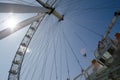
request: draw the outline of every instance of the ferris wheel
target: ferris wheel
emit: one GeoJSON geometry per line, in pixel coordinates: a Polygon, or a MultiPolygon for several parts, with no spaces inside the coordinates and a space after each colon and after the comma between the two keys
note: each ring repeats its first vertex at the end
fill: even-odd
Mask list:
{"type": "MultiPolygon", "coordinates": [[[[1,7],[6,9],[0,9],[2,13],[10,12],[10,7],[14,8],[13,9],[13,13],[36,13],[36,15],[32,17],[22,21],[16,25],[17,26],[13,29],[7,28],[1,31],[0,32],[0,39],[1,39],[5,38],[29,25],[30,25],[15,54],[11,67],[9,71],[8,80],[74,80],[78,79],[81,80],[85,80],[86,76],[87,76],[86,71],[92,66],[88,67],[90,64],[91,66],[91,61],[94,55],[94,50],[97,44],[97,40],[98,42],[102,37],[105,38],[109,35],[108,34],[107,32],[105,36],[103,35],[106,30],[108,24],[111,20],[114,12],[118,10],[120,8],[119,3],[119,1],[106,0],[106,1],[98,1],[94,0],[90,2],[91,1],[85,0],[48,0],[44,1],[40,0],[32,1],[27,1],[21,0],[22,4],[16,4],[17,3],[21,1],[14,0],[10,0],[16,3],[0,3],[1,7]],[[95,5],[93,2],[95,1],[95,5]],[[78,75],[77,77],[75,76],[78,75]]],[[[114,32],[118,32],[120,31],[120,27],[117,27],[120,23],[118,22],[115,29],[113,29],[114,32]]],[[[116,18],[115,21],[117,20],[116,18]]],[[[112,35],[114,34],[109,34],[112,35]]]]}

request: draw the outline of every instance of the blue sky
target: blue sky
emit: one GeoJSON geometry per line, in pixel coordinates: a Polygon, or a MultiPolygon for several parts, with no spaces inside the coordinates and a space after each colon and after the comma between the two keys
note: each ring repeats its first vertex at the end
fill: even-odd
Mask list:
{"type": "MultiPolygon", "coordinates": [[[[98,41],[101,40],[101,39],[105,32],[114,15],[114,11],[120,10],[120,0],[58,0],[54,6],[57,11],[64,15],[64,20],[60,22],[52,15],[47,15],[46,17],[40,25],[29,46],[30,52],[26,54],[25,58],[23,62],[23,66],[21,72],[21,80],[40,80],[38,79],[45,80],[56,80],[56,76],[58,80],[64,80],[70,76],[71,80],[72,79],[81,72],[81,70],[79,64],[77,61],[78,59],[83,68],[85,68],[90,64],[90,60],[94,58],[94,57],[93,53],[97,46],[98,41]],[[80,52],[81,49],[85,49],[87,54],[87,59],[89,59],[89,61],[84,58],[80,52]],[[34,70],[36,72],[33,74],[34,70]],[[77,58],[75,56],[76,54],[77,58]]],[[[0,70],[0,80],[7,80],[8,72],[12,63],[11,63],[14,57],[15,53],[27,30],[29,26],[17,32],[2,40],[0,40],[0,70]]],[[[110,34],[110,37],[113,38],[115,32],[120,32],[120,17],[117,22],[113,28],[110,34]]],[[[21,21],[35,15],[36,14],[27,14],[23,13],[25,14],[13,14],[21,21]]],[[[3,21],[9,14],[0,13],[0,21],[3,21]]],[[[0,25],[0,30],[4,28],[5,24],[4,26],[1,22],[0,25]]],[[[3,2],[9,2],[10,0],[8,1],[0,1],[3,2]]],[[[30,2],[34,2],[36,1],[30,0],[30,2]]],[[[35,3],[37,6],[39,5],[35,3]]],[[[83,80],[85,79],[80,79],[83,80]]]]}

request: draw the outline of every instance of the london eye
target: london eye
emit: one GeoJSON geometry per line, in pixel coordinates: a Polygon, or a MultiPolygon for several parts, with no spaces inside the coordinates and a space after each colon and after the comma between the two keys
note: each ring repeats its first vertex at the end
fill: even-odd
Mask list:
{"type": "MultiPolygon", "coordinates": [[[[90,0],[92,1],[84,0],[32,0],[26,1],[28,0],[1,0],[0,3],[1,8],[0,9],[0,18],[1,16],[0,23],[1,27],[0,32],[0,52],[2,56],[0,57],[1,59],[0,63],[1,67],[1,72],[0,74],[4,77],[0,76],[1,80],[57,80],[74,80],[77,75],[81,74],[87,69],[90,64],[91,66],[91,60],[95,58],[95,55],[94,55],[96,47],[98,47],[98,41],[99,41],[103,38],[107,28],[111,21],[115,15],[115,12],[118,12],[118,15],[120,15],[120,1],[118,0],[90,0]],[[14,16],[17,21],[14,28],[9,27],[13,26],[11,20],[8,20],[14,16]],[[7,23],[10,22],[10,24],[7,23]]],[[[114,39],[114,35],[115,33],[120,32],[120,18],[117,18],[113,28],[110,31],[108,38],[114,39]]],[[[77,80],[86,80],[86,77],[87,76],[84,75],[77,77],[77,80]]],[[[12,22],[15,23],[15,21],[12,22]]]]}

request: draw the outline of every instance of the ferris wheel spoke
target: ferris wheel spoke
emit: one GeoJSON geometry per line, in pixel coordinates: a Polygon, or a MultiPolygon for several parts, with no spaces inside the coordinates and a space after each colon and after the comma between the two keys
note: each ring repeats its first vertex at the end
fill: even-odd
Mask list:
{"type": "Polygon", "coordinates": [[[55,34],[57,34],[55,39],[53,39],[57,41],[54,42],[54,55],[55,65],[54,63],[55,69],[55,75],[56,75],[55,79],[58,80],[59,76],[58,78],[58,71],[59,73],[58,68],[59,70],[58,66],[57,62],[58,63],[57,57],[59,52],[57,52],[58,46],[61,46],[56,44],[60,43],[59,42],[59,38],[61,37],[58,37],[60,33],[60,31],[58,27],[58,32],[55,34]],[[57,35],[58,35],[58,36],[57,37],[57,35]]]}
{"type": "MultiPolygon", "coordinates": [[[[34,72],[32,73],[32,77],[31,80],[33,80],[33,77],[34,77],[36,71],[37,71],[38,68],[39,68],[39,66],[41,66],[41,65],[38,65],[41,62],[42,57],[41,58],[39,57],[40,55],[38,55],[38,58],[36,58],[36,62],[37,62],[37,64],[35,63],[35,68],[34,68],[34,72]]],[[[47,59],[46,58],[47,58],[47,54],[44,54],[43,59],[45,61],[42,68],[42,71],[41,72],[43,74],[44,72],[43,72],[46,64],[46,61],[47,59]]],[[[48,48],[49,44],[48,43],[46,44],[45,48],[42,49],[46,49],[44,50],[44,53],[46,52],[46,50],[48,48]]],[[[43,53],[43,52],[41,52],[38,54],[43,53]]],[[[42,54],[41,54],[42,55],[42,54]]]]}
{"type": "Polygon", "coordinates": [[[108,7],[97,8],[94,10],[95,9],[90,9],[86,11],[82,11],[85,12],[80,15],[87,15],[85,14],[92,13],[90,14],[94,13],[93,14],[97,12],[100,12],[100,10],[107,10],[109,13],[111,11],[111,8],[114,8],[118,9],[120,7],[111,7],[110,9],[109,5],[108,7]]]}
{"type": "MultiPolygon", "coordinates": [[[[42,37],[41,35],[38,35],[38,34],[41,34],[42,31],[45,31],[45,27],[42,28],[42,31],[40,30],[39,33],[37,34],[37,36],[40,36],[41,38],[44,38],[39,40],[39,38],[37,37],[35,39],[33,38],[33,40],[31,41],[32,44],[33,42],[40,42],[36,44],[40,44],[43,43],[44,40],[43,39],[45,39],[45,36],[42,37]]],[[[33,53],[33,51],[37,51],[42,48],[42,45],[37,48],[36,48],[37,45],[35,44],[31,46],[34,48],[31,50],[32,52],[31,54],[33,53]]],[[[34,60],[36,56],[38,56],[37,54],[33,54],[31,59],[29,59],[28,65],[30,62],[36,61],[34,60]]],[[[25,70],[22,71],[25,71],[26,70],[27,64],[25,68],[25,70]]],[[[26,64],[24,63],[23,65],[26,64]]],[[[43,35],[43,34],[42,34],[43,35]]],[[[38,52],[37,52],[38,53],[38,52]]],[[[27,61],[26,61],[27,62],[27,61]]],[[[27,68],[28,69],[28,68],[27,68]]],[[[30,69],[29,69],[30,70],[30,69]]],[[[22,73],[21,73],[22,74],[22,73]]]]}
{"type": "Polygon", "coordinates": [[[50,6],[53,6],[56,2],[58,0],[47,0],[46,2],[50,4],[50,6]]]}
{"type": "Polygon", "coordinates": [[[63,0],[57,0],[55,4],[54,6],[53,4],[54,8],[58,8],[62,1],[63,0]]]}
{"type": "MultiPolygon", "coordinates": [[[[40,40],[44,41],[45,40],[45,38],[41,39],[40,40]]],[[[47,37],[48,34],[50,33],[47,33],[47,35],[45,35],[47,37]]],[[[38,61],[37,58],[35,62],[38,61]]],[[[44,42],[41,42],[40,44],[44,42]]],[[[42,50],[42,49],[39,49],[39,50],[42,50]]],[[[47,40],[47,38],[46,39],[47,40]]],[[[44,46],[46,46],[44,45],[44,46]]],[[[50,31],[49,31],[50,32],[50,31]]],[[[38,40],[39,40],[39,39],[38,40]]],[[[43,48],[44,49],[44,48],[43,48]]],[[[39,55],[38,55],[39,56],[39,55]]],[[[40,61],[39,62],[40,62],[40,61]]]]}
{"type": "Polygon", "coordinates": [[[79,38],[79,40],[84,44],[82,45],[87,46],[86,42],[85,42],[81,36],[76,32],[73,33],[79,38]]]}
{"type": "Polygon", "coordinates": [[[54,65],[54,60],[53,58],[52,63],[50,75],[50,78],[48,79],[52,80],[53,71],[54,65]]]}
{"type": "Polygon", "coordinates": [[[55,70],[56,80],[58,80],[57,68],[56,57],[56,55],[54,55],[55,65],[55,70]]]}
{"type": "MultiPolygon", "coordinates": [[[[49,32],[53,32],[53,31],[51,31],[53,28],[49,29],[49,32]]],[[[54,35],[54,33],[47,33],[50,34],[49,36],[51,35],[54,35]]],[[[42,79],[44,79],[44,77],[42,79]]],[[[52,41],[52,40],[51,40],[52,41]]],[[[52,42],[51,43],[52,43],[52,42]]],[[[44,76],[44,75],[43,75],[44,76]]]]}
{"type": "MultiPolygon", "coordinates": [[[[39,50],[43,47],[41,46],[40,45],[37,49],[36,46],[37,45],[33,45],[31,46],[35,49],[31,49],[32,51],[31,55],[33,52],[34,51],[38,51],[39,50]]],[[[33,54],[31,59],[29,59],[29,62],[25,61],[29,64],[30,62],[34,62],[35,60],[35,56],[36,58],[37,54],[33,54]]],[[[39,42],[37,41],[39,40],[35,39],[31,42],[37,42],[39,43],[37,44],[39,44],[44,43],[42,42],[44,41],[42,40],[46,38],[44,37],[46,36],[42,37],[43,39],[40,39],[39,42]]],[[[28,66],[29,67],[29,65],[25,65],[25,69],[24,67],[23,71],[27,70],[26,67],[28,66]]],[[[23,63],[23,67],[24,65],[26,63],[23,63]]],[[[43,28],[42,27],[42,29],[43,29],[43,28]]],[[[37,34],[37,36],[38,36],[38,35],[37,34]]],[[[39,52],[37,52],[37,53],[38,53],[39,52]]],[[[29,69],[29,70],[30,70],[31,69],[29,69]]],[[[21,72],[21,74],[22,74],[22,73],[21,72]]]]}
{"type": "MultiPolygon", "coordinates": [[[[83,44],[83,47],[84,47],[83,49],[82,48],[80,53],[83,55],[83,57],[87,57],[87,62],[89,62],[89,59],[88,58],[89,56],[86,54],[86,49],[88,52],[92,52],[93,53],[95,51],[90,48],[84,39],[80,36],[80,34],[76,32],[74,32],[75,35],[80,41],[83,44]],[[84,53],[82,53],[82,50],[84,51],[84,53]],[[89,48],[90,50],[88,50],[89,48]],[[84,48],[86,48],[84,49],[84,48]],[[86,47],[87,46],[87,47],[86,47]],[[84,55],[85,54],[85,55],[84,55]]],[[[85,59],[86,59],[86,58],[85,59]]]]}
{"type": "Polygon", "coordinates": [[[8,80],[15,79],[19,79],[20,78],[19,74],[20,76],[21,65],[23,61],[24,56],[26,52],[28,46],[31,40],[31,39],[33,36],[35,32],[38,27],[40,22],[41,22],[43,18],[41,18],[41,20],[34,22],[32,24],[28,30],[27,33],[23,39],[21,43],[19,49],[18,47],[18,51],[17,51],[14,59],[10,70],[9,73],[8,80]]]}
{"type": "MultiPolygon", "coordinates": [[[[34,78],[35,74],[35,73],[40,65],[38,65],[41,61],[41,59],[45,57],[46,54],[41,54],[44,52],[38,52],[38,56],[37,54],[36,59],[34,56],[35,59],[33,65],[34,67],[33,68],[29,68],[28,72],[29,71],[33,69],[33,73],[32,74],[31,72],[32,76],[31,80],[34,78]],[[36,65],[36,63],[37,63],[37,64],[36,65]]],[[[45,46],[40,48],[41,49],[42,48],[43,50],[47,47],[44,45],[45,46]]],[[[27,76],[30,77],[29,75],[27,76]]],[[[29,72],[27,73],[29,74],[29,72]]]]}
{"type": "MultiPolygon", "coordinates": [[[[36,56],[35,57],[33,57],[34,60],[33,60],[34,61],[32,65],[33,65],[33,67],[29,67],[28,73],[28,72],[26,77],[25,80],[27,80],[28,77],[31,77],[29,75],[30,74],[29,71],[33,70],[33,73],[31,73],[32,77],[31,79],[34,77],[35,74],[34,74],[34,72],[36,72],[37,69],[39,68],[37,66],[40,66],[38,65],[40,61],[40,63],[42,58],[44,58],[45,54],[41,54],[42,52],[38,52],[38,55],[36,54],[36,56]],[[36,57],[36,58],[35,57],[36,57]],[[36,64],[37,63],[37,64],[36,64]]],[[[41,46],[39,49],[41,49],[42,48],[44,50],[47,47],[44,45],[44,47],[41,46]]]]}
{"type": "MultiPolygon", "coordinates": [[[[70,75],[71,70],[69,66],[69,60],[68,60],[68,50],[66,48],[68,47],[70,48],[71,46],[70,45],[69,46],[67,40],[66,40],[67,38],[65,38],[65,34],[64,34],[65,32],[64,32],[64,29],[62,28],[62,35],[64,40],[63,42],[64,43],[65,51],[64,52],[65,52],[65,62],[66,62],[66,66],[67,66],[67,75],[68,75],[67,80],[71,80],[73,78],[70,75]]],[[[72,56],[76,54],[72,52],[72,54],[71,55],[72,57],[75,57],[76,61],[81,70],[82,69],[82,66],[79,65],[80,63],[79,62],[78,59],[75,56],[72,56]],[[72,54],[74,54],[72,55],[72,54]]],[[[71,59],[71,56],[70,59],[71,59]]],[[[69,55],[70,56],[70,54],[69,55]]],[[[72,50],[71,51],[72,51],[72,50]]],[[[73,64],[72,64],[73,65],[73,64]]]]}
{"type": "Polygon", "coordinates": [[[59,37],[60,37],[59,42],[60,46],[59,44],[60,48],[59,46],[60,50],[59,53],[60,59],[60,63],[59,61],[60,65],[60,70],[59,68],[60,72],[60,80],[62,80],[63,76],[62,74],[63,70],[62,68],[63,66],[63,61],[62,63],[63,57],[62,58],[63,54],[63,46],[62,39],[63,41],[62,32],[62,28],[61,30],[62,27],[60,23],[59,26],[59,32],[60,30],[59,37]]]}
{"type": "MultiPolygon", "coordinates": [[[[53,40],[52,39],[55,39],[53,38],[51,39],[51,45],[53,40]]],[[[54,35],[54,33],[51,33],[51,35],[54,35]]],[[[49,32],[52,32],[52,31],[49,31],[49,32]]],[[[44,77],[43,77],[43,80],[44,80],[44,77]]],[[[49,52],[49,51],[48,51],[49,52]]],[[[45,76],[45,75],[44,75],[45,76]]]]}
{"type": "MultiPolygon", "coordinates": [[[[84,7],[77,6],[73,6],[69,7],[69,11],[66,11],[70,13],[68,14],[72,14],[71,15],[73,14],[76,15],[77,13],[77,16],[82,16],[88,14],[95,13],[97,11],[104,11],[102,10],[107,9],[107,11],[110,11],[111,8],[119,8],[119,5],[118,7],[116,6],[115,5],[113,1],[106,1],[106,2],[100,3],[96,5],[96,4],[89,6],[84,8],[84,7]],[[71,7],[75,8],[71,11],[70,12],[71,8],[71,7]],[[103,4],[108,3],[110,4],[105,5],[102,4],[105,3],[103,4]],[[111,5],[110,2],[113,2],[111,5]],[[78,11],[79,11],[79,12],[78,13],[78,11]]],[[[86,3],[85,2],[85,4],[86,4],[86,3]]]]}
{"type": "Polygon", "coordinates": [[[78,58],[77,57],[77,56],[74,51],[72,47],[71,46],[71,45],[66,36],[64,32],[63,33],[64,37],[71,50],[73,54],[73,55],[75,58],[81,70],[82,70],[82,68],[81,63],[80,63],[78,58]]]}
{"type": "MultiPolygon", "coordinates": [[[[68,61],[68,53],[66,49],[65,50],[65,58],[67,69],[68,79],[70,79],[70,71],[68,61]]],[[[64,42],[64,43],[66,47],[65,39],[64,42]]]]}
{"type": "MultiPolygon", "coordinates": [[[[104,36],[99,33],[91,29],[84,25],[80,24],[76,22],[74,22],[74,25],[78,25],[74,27],[77,28],[81,29],[82,28],[96,35],[100,37],[102,37],[104,36]]],[[[71,21],[72,24],[74,20],[71,19],[72,23],[71,21]]]]}
{"type": "Polygon", "coordinates": [[[57,64],[56,58],[57,56],[57,52],[56,52],[58,41],[58,37],[59,31],[57,27],[56,27],[54,35],[54,36],[53,40],[54,38],[53,43],[53,51],[54,49],[53,57],[52,68],[51,66],[52,70],[51,68],[50,80],[52,79],[53,69],[55,66],[55,75],[56,75],[55,79],[57,80],[58,79],[58,75],[57,64]]]}
{"type": "MultiPolygon", "coordinates": [[[[45,76],[46,63],[47,64],[47,57],[48,57],[48,54],[46,54],[43,60],[45,61],[43,62],[43,67],[42,67],[42,70],[40,75],[41,77],[39,77],[39,80],[41,78],[42,80],[44,80],[44,76],[45,76]]],[[[48,50],[45,50],[45,52],[48,50]]],[[[47,49],[47,48],[46,48],[47,49]]]]}
{"type": "MultiPolygon", "coordinates": [[[[61,4],[65,3],[66,5],[61,6],[59,7],[63,8],[63,12],[62,10],[64,16],[65,16],[69,13],[73,12],[74,10],[71,11],[71,8],[76,6],[74,6],[75,1],[77,4],[77,0],[72,2],[73,1],[70,1],[64,0],[61,4]],[[67,7],[68,6],[70,7],[67,7]]],[[[58,6],[58,9],[60,4],[58,4],[59,5],[55,5],[58,6]]]]}

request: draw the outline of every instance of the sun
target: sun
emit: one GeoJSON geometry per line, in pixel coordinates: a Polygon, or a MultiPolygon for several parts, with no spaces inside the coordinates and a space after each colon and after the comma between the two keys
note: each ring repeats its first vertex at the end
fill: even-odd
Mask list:
{"type": "Polygon", "coordinates": [[[8,18],[5,22],[5,26],[11,29],[12,30],[14,30],[15,26],[16,28],[17,22],[18,22],[16,17],[12,16],[9,17],[11,18],[8,18]]]}

